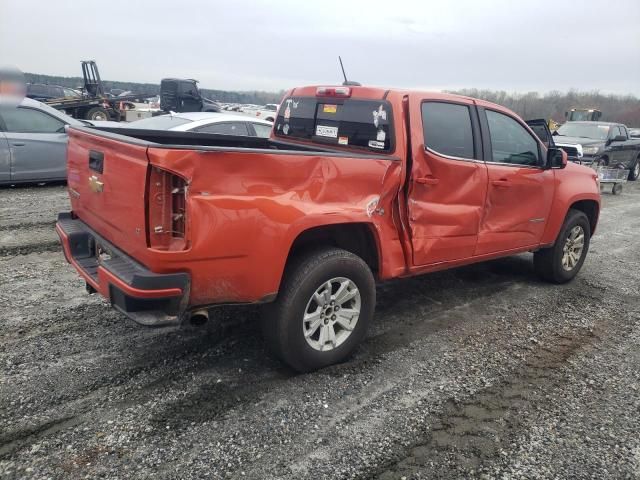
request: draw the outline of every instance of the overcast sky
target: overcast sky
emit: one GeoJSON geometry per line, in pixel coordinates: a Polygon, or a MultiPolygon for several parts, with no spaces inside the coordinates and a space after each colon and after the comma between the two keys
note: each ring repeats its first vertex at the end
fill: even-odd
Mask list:
{"type": "Polygon", "coordinates": [[[202,87],[229,90],[280,90],[303,84],[334,83],[342,80],[336,57],[342,55],[349,78],[366,84],[441,90],[472,87],[524,92],[575,89],[640,95],[640,0],[476,0],[388,0],[384,1],[320,0],[279,1],[275,0],[210,1],[186,0],[107,0],[103,1],[57,0],[0,0],[0,64],[12,64],[27,72],[79,77],[81,59],[96,59],[103,79],[157,83],[164,77],[198,78],[202,87]]]}

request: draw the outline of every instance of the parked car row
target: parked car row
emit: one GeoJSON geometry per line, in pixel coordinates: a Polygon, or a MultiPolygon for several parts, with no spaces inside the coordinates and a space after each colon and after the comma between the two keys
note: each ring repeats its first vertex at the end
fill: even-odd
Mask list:
{"type": "Polygon", "coordinates": [[[264,106],[260,106],[251,104],[246,105],[238,104],[222,104],[221,109],[224,111],[235,111],[246,115],[253,116],[272,122],[274,122],[278,111],[279,105],[277,104],[265,104],[264,106]]]}

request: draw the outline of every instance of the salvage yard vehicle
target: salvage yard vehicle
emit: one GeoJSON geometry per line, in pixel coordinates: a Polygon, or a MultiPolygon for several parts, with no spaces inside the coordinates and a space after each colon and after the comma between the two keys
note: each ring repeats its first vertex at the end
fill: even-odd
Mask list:
{"type": "Polygon", "coordinates": [[[0,99],[0,184],[11,184],[59,181],[66,180],[67,136],[65,126],[91,126],[91,122],[77,120],[45,104],[25,97],[19,105],[15,106],[4,104],[0,99]]]}
{"type": "Polygon", "coordinates": [[[41,84],[27,84],[26,97],[39,101],[45,101],[56,98],[61,98],[65,97],[70,98],[82,98],[82,93],[74,89],[55,85],[41,84]]]}
{"type": "Polygon", "coordinates": [[[630,137],[626,125],[608,122],[567,122],[554,133],[555,144],[567,152],[569,160],[587,165],[606,166],[629,170],[628,180],[636,180],[640,175],[640,139],[634,139],[630,137]]]}
{"type": "Polygon", "coordinates": [[[262,324],[267,343],[279,357],[296,371],[309,371],[345,360],[363,339],[373,317],[376,300],[375,281],[416,275],[531,251],[538,275],[554,284],[571,281],[582,267],[600,214],[600,193],[594,170],[569,162],[563,150],[545,147],[523,120],[506,108],[484,101],[456,95],[354,86],[313,86],[293,89],[286,94],[269,139],[165,131],[71,128],[68,159],[68,185],[72,211],[59,214],[56,228],[67,260],[79,271],[90,292],[99,292],[117,309],[141,324],[154,326],[206,321],[208,307],[221,304],[266,303],[262,324]]]}
{"type": "Polygon", "coordinates": [[[567,112],[565,114],[566,121],[598,121],[602,118],[602,113],[600,110],[593,108],[579,108],[573,107],[567,112]]]}
{"type": "Polygon", "coordinates": [[[275,104],[267,104],[258,109],[253,113],[255,116],[270,122],[273,122],[275,119],[279,105],[275,104]]]}
{"type": "Polygon", "coordinates": [[[186,79],[166,78],[161,80],[160,93],[160,109],[165,112],[219,112],[221,109],[219,104],[202,96],[200,91],[197,85],[198,81],[193,79],[186,79]]]}
{"type": "Polygon", "coordinates": [[[236,114],[217,112],[186,112],[178,114],[163,115],[139,120],[125,124],[120,124],[121,128],[138,129],[148,129],[217,134],[260,137],[269,138],[272,127],[271,122],[236,114]]]}

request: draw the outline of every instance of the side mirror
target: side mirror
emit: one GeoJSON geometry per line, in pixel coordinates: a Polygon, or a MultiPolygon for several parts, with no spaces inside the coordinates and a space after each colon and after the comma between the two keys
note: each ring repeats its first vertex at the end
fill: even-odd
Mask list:
{"type": "Polygon", "coordinates": [[[623,135],[619,135],[615,137],[610,141],[615,142],[621,141],[625,141],[628,139],[623,135]]]}
{"type": "Polygon", "coordinates": [[[560,148],[554,148],[549,148],[547,151],[546,169],[561,169],[565,168],[568,162],[568,157],[566,152],[560,148]]]}

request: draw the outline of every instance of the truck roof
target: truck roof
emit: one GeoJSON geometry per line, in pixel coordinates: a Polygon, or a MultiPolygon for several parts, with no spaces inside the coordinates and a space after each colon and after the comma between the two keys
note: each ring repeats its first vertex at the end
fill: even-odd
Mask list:
{"type": "Polygon", "coordinates": [[[455,101],[460,99],[471,100],[477,103],[477,105],[509,113],[515,115],[515,112],[501,105],[473,97],[443,92],[423,90],[405,89],[379,87],[371,86],[348,86],[325,84],[323,85],[316,85],[297,87],[289,91],[285,96],[316,96],[316,90],[321,87],[330,88],[351,88],[351,97],[370,99],[380,99],[387,98],[390,94],[401,95],[416,95],[425,96],[430,98],[455,101]]]}

